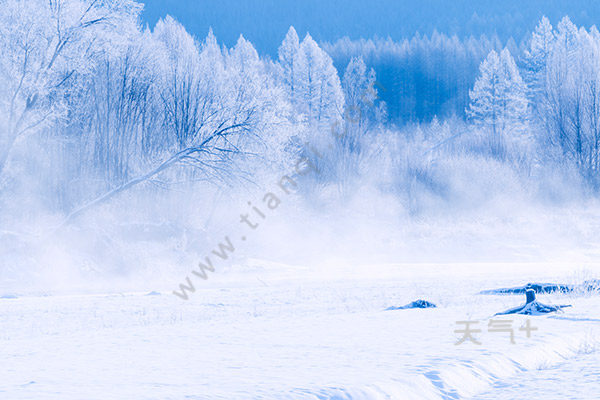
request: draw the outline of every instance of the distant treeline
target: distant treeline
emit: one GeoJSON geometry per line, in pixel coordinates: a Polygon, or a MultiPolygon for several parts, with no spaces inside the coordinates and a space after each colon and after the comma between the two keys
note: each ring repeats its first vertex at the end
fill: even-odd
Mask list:
{"type": "Polygon", "coordinates": [[[523,46],[517,45],[514,39],[509,39],[505,44],[496,35],[489,37],[484,35],[478,38],[471,37],[464,39],[435,32],[430,36],[417,35],[398,43],[390,39],[364,39],[353,41],[346,37],[332,44],[327,43],[322,46],[330,55],[341,74],[353,57],[362,57],[367,66],[375,70],[380,88],[380,97],[387,103],[389,122],[400,124],[411,122],[430,121],[435,116],[442,118],[455,115],[462,118],[469,103],[469,91],[473,86],[481,63],[491,50],[500,51],[506,46],[517,61],[521,58],[523,46]]]}

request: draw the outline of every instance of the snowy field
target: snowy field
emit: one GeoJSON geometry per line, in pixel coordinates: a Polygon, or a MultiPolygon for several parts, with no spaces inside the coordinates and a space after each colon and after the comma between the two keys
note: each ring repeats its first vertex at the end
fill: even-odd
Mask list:
{"type": "MultiPolygon", "coordinates": [[[[537,296],[544,303],[574,305],[562,314],[530,317],[522,316],[495,317],[513,320],[515,345],[510,343],[510,332],[488,332],[488,323],[493,314],[524,302],[522,295],[497,296],[477,295],[483,289],[524,284],[528,281],[574,282],[581,278],[565,265],[533,264],[442,265],[424,264],[373,266],[373,275],[358,267],[342,281],[295,268],[254,270],[236,280],[216,276],[193,294],[189,301],[182,301],[166,291],[152,294],[132,293],[0,298],[0,356],[4,371],[0,376],[0,399],[424,399],[468,399],[563,398],[594,399],[600,391],[597,366],[600,343],[600,296],[587,293],[537,296]],[[466,342],[458,346],[457,321],[480,321],[472,327],[482,332],[472,334],[482,345],[466,342]],[[385,311],[388,306],[405,304],[420,298],[435,302],[439,308],[385,311]],[[529,338],[520,329],[529,320],[536,329],[529,338]]],[[[599,269],[589,266],[584,275],[598,273],[599,269]]]]}

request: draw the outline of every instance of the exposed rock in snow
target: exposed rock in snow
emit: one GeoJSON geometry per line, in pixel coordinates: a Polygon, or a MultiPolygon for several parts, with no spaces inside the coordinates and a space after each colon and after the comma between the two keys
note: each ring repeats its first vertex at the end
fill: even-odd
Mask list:
{"type": "Polygon", "coordinates": [[[398,307],[392,306],[387,308],[386,311],[389,310],[411,309],[416,308],[434,308],[438,307],[434,304],[425,300],[420,299],[415,301],[414,301],[406,305],[398,307]]]}

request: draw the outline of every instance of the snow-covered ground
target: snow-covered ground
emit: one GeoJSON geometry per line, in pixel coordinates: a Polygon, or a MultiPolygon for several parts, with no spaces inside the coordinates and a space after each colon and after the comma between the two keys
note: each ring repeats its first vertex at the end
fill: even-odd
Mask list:
{"type": "MultiPolygon", "coordinates": [[[[488,322],[494,313],[524,302],[522,296],[486,296],[477,294],[481,289],[523,284],[529,281],[573,281],[579,278],[566,265],[516,264],[482,264],[444,265],[425,264],[375,266],[348,270],[345,279],[294,268],[283,269],[255,268],[233,280],[220,279],[219,275],[199,286],[189,301],[183,301],[166,291],[153,295],[138,293],[84,295],[24,296],[0,299],[0,398],[13,399],[431,399],[597,398],[600,388],[597,367],[600,338],[600,296],[588,294],[539,295],[541,302],[574,305],[562,314],[532,317],[520,316],[495,317],[512,320],[516,344],[510,344],[509,332],[488,332],[488,322]],[[480,321],[473,328],[482,330],[474,335],[481,345],[471,343],[455,344],[462,335],[453,331],[464,328],[457,321],[480,321]],[[405,304],[420,297],[438,304],[438,309],[383,311],[388,306],[405,304]],[[520,329],[529,318],[535,330],[528,339],[520,329]]],[[[586,276],[599,272],[598,268],[587,266],[586,276]]]]}
{"type": "Polygon", "coordinates": [[[598,368],[600,364],[600,352],[596,351],[590,354],[580,354],[557,364],[540,369],[527,371],[521,374],[519,379],[513,379],[509,381],[501,381],[495,384],[492,389],[481,395],[475,396],[479,400],[511,400],[520,398],[537,399],[597,399],[600,392],[600,372],[598,368]]]}

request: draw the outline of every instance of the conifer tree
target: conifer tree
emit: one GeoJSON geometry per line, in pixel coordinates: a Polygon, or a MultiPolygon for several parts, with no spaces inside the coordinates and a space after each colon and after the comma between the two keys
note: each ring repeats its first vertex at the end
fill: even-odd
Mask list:
{"type": "Polygon", "coordinates": [[[496,51],[491,51],[480,67],[480,74],[469,94],[471,101],[467,113],[472,122],[476,125],[489,128],[494,137],[511,131],[516,132],[520,131],[524,128],[527,117],[528,102],[526,95],[526,87],[520,75],[513,58],[508,50],[504,49],[499,56],[496,51]]]}
{"type": "Polygon", "coordinates": [[[553,28],[548,19],[544,16],[541,20],[532,34],[529,44],[529,48],[525,50],[524,57],[524,78],[528,86],[528,90],[529,98],[534,108],[537,109],[537,103],[541,100],[539,99],[545,85],[547,66],[551,52],[555,42],[556,38],[553,28]]]}

